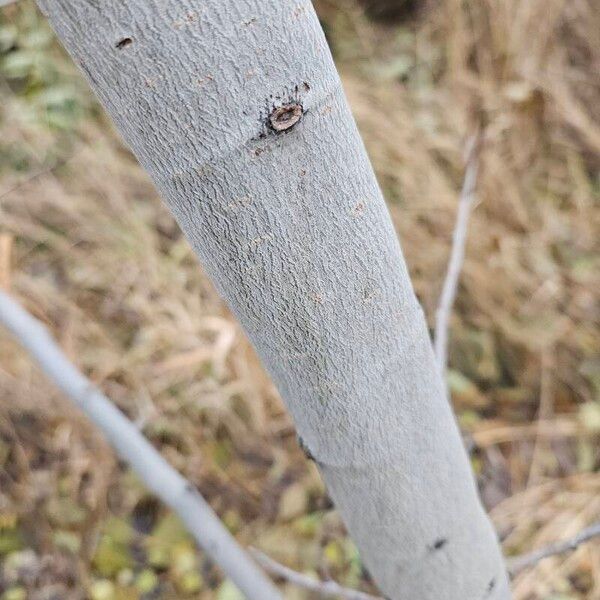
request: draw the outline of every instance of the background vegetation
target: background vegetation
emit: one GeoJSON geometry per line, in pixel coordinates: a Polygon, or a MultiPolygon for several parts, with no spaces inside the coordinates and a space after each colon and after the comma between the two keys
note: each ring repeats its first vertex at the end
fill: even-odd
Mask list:
{"type": "MultiPolygon", "coordinates": [[[[452,329],[450,386],[461,425],[474,438],[473,465],[507,553],[514,554],[572,534],[600,517],[600,207],[600,11],[595,0],[363,0],[318,0],[317,7],[399,233],[419,297],[432,318],[445,271],[463,168],[461,152],[466,137],[480,124],[486,128],[478,202],[471,222],[467,256],[452,329]]],[[[286,564],[369,590],[369,581],[313,467],[298,448],[290,420],[240,330],[216,294],[148,180],[121,142],[30,0],[0,10],[0,283],[49,325],[75,363],[131,416],[169,461],[197,485],[240,540],[260,548],[286,564]]],[[[103,440],[45,380],[6,335],[0,335],[0,596],[3,600],[188,598],[230,600],[238,596],[198,552],[172,515],[154,501],[115,458],[103,440]]],[[[516,599],[600,599],[600,543],[590,543],[567,557],[550,559],[515,579],[516,599]]],[[[305,593],[288,588],[286,598],[307,598],[305,593]]]]}

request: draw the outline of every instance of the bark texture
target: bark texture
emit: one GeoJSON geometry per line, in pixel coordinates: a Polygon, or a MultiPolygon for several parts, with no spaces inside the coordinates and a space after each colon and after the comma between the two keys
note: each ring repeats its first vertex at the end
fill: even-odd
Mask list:
{"type": "Polygon", "coordinates": [[[509,597],[505,568],[493,529],[481,506],[463,446],[439,377],[422,311],[415,297],[396,235],[343,92],[341,84],[312,5],[305,0],[40,0],[40,4],[142,165],[148,170],[212,279],[241,322],[285,400],[304,444],[317,462],[331,494],[365,562],[384,593],[392,599],[439,600],[504,599],[509,597]]]}

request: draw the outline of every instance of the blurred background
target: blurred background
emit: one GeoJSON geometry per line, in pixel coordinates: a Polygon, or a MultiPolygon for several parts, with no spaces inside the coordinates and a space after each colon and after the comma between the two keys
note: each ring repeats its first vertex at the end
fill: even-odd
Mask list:
{"type": "MultiPolygon", "coordinates": [[[[452,323],[449,382],[460,425],[473,439],[472,463],[507,554],[514,555],[573,534],[600,517],[600,7],[595,0],[319,0],[315,3],[401,239],[419,298],[432,322],[446,268],[462,176],[464,141],[481,125],[485,126],[477,201],[470,225],[466,260],[452,323]]],[[[175,224],[31,0],[0,8],[0,284],[47,324],[71,359],[134,420],[174,467],[196,484],[238,539],[295,568],[374,591],[313,466],[298,447],[290,419],[239,328],[217,296],[175,224]]],[[[62,397],[4,332],[0,332],[0,600],[130,600],[179,598],[237,600],[237,592],[196,549],[174,516],[149,495],[83,417],[62,397]]],[[[515,599],[600,599],[600,542],[595,541],[564,557],[548,559],[514,580],[515,599]]],[[[306,593],[287,586],[286,599],[310,598],[306,593]]]]}

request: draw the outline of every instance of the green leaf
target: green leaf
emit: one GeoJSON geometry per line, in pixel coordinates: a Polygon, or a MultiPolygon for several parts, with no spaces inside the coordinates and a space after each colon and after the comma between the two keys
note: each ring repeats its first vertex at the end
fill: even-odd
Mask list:
{"type": "Polygon", "coordinates": [[[1,68],[6,77],[14,79],[27,77],[34,69],[36,62],[36,53],[28,50],[17,50],[6,55],[2,62],[1,68]]]}
{"type": "Polygon", "coordinates": [[[46,503],[46,514],[51,522],[56,525],[64,527],[69,527],[81,524],[87,518],[87,511],[72,499],[72,498],[68,497],[53,497],[46,503]]]}
{"type": "Polygon", "coordinates": [[[120,571],[134,567],[134,562],[131,551],[130,545],[134,536],[134,532],[127,522],[116,518],[111,518],[106,524],[92,560],[95,570],[105,577],[113,577],[120,571]]]}
{"type": "Polygon", "coordinates": [[[53,532],[52,536],[54,544],[56,547],[75,555],[79,552],[81,545],[81,537],[78,533],[62,530],[58,530],[53,532]]]}
{"type": "Polygon", "coordinates": [[[15,45],[17,38],[17,28],[11,24],[0,26],[0,53],[4,53],[15,45]]]}
{"type": "Polygon", "coordinates": [[[244,596],[239,590],[230,580],[227,580],[222,583],[218,589],[217,594],[217,600],[244,600],[244,596]]]}
{"type": "Polygon", "coordinates": [[[147,594],[153,591],[157,586],[159,582],[159,578],[153,570],[149,569],[145,569],[138,574],[135,581],[135,586],[138,591],[143,594],[147,594]]]}
{"type": "Polygon", "coordinates": [[[89,590],[90,600],[115,600],[115,587],[113,583],[108,580],[104,579],[93,582],[90,586],[89,590]]]}
{"type": "Polygon", "coordinates": [[[0,596],[0,600],[27,600],[27,593],[26,589],[20,586],[16,586],[8,589],[0,596]]]}
{"type": "Polygon", "coordinates": [[[148,554],[148,559],[151,565],[157,567],[166,568],[171,566],[173,554],[178,545],[183,543],[191,544],[189,536],[178,517],[173,513],[169,513],[159,521],[146,541],[146,546],[148,554]]]}
{"type": "Polygon", "coordinates": [[[20,45],[30,49],[38,49],[38,50],[47,48],[52,42],[53,34],[47,27],[39,26],[23,34],[19,37],[20,45]]]}

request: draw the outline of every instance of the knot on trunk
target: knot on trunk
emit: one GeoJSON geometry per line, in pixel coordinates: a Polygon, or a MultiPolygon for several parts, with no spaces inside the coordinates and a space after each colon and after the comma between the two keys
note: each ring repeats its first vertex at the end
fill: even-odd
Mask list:
{"type": "Polygon", "coordinates": [[[290,129],[298,123],[302,117],[303,113],[302,105],[295,103],[290,103],[281,106],[273,110],[269,116],[269,126],[276,132],[282,132],[290,129]]]}

